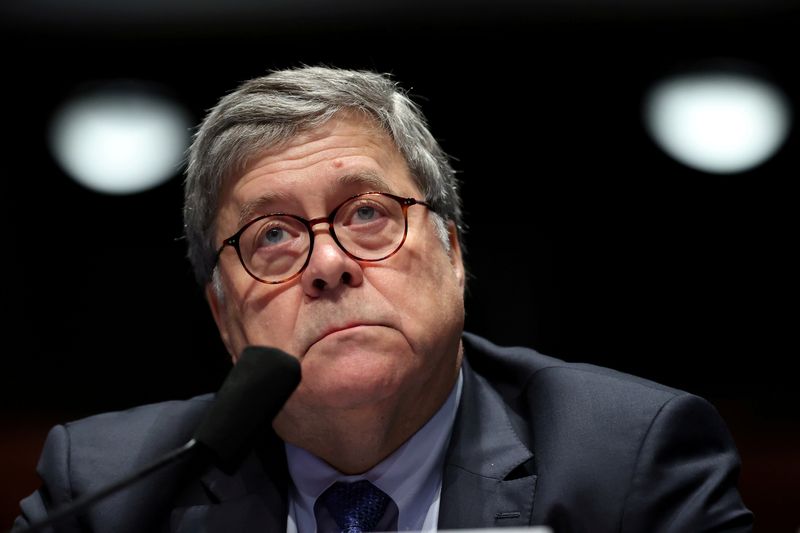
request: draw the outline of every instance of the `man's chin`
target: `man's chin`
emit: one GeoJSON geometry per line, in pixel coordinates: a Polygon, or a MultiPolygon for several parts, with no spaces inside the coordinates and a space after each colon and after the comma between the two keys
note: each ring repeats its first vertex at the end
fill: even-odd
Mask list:
{"type": "Polygon", "coordinates": [[[334,382],[316,382],[307,383],[305,389],[299,389],[293,401],[319,412],[349,410],[373,410],[388,401],[397,391],[397,384],[385,379],[380,379],[376,376],[353,375],[350,380],[346,381],[346,374],[334,382]]]}
{"type": "Polygon", "coordinates": [[[302,359],[302,369],[303,377],[299,392],[303,394],[305,403],[344,409],[377,404],[394,396],[411,383],[416,372],[415,364],[419,362],[412,352],[405,338],[397,330],[381,326],[360,326],[328,335],[311,346],[302,359]]]}
{"type": "Polygon", "coordinates": [[[375,324],[360,324],[327,332],[312,342],[305,351],[304,357],[320,354],[329,357],[334,357],[364,350],[380,353],[393,352],[403,348],[397,343],[406,344],[405,337],[397,330],[388,326],[375,324]]]}

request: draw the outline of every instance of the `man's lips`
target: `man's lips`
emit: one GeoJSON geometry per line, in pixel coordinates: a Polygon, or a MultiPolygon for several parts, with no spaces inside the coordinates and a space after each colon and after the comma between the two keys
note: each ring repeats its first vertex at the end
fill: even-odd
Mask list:
{"type": "Polygon", "coordinates": [[[353,322],[347,324],[331,326],[327,328],[310,343],[309,349],[317,343],[331,335],[344,331],[350,330],[361,327],[372,327],[381,326],[386,327],[387,324],[371,322],[353,322]]]}

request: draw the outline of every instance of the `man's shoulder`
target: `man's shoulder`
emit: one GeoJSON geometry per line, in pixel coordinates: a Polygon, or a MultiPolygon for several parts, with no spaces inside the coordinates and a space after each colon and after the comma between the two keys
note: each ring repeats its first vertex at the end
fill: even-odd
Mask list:
{"type": "Polygon", "coordinates": [[[136,457],[131,451],[140,452],[142,460],[166,450],[181,445],[187,441],[214,400],[214,394],[206,394],[183,400],[172,400],[142,405],[93,415],[66,423],[54,429],[51,433],[61,432],[67,440],[72,454],[83,454],[92,455],[103,454],[114,455],[114,450],[118,450],[120,455],[136,457]]]}
{"type": "Polygon", "coordinates": [[[665,435],[669,432],[651,431],[655,427],[669,427],[674,433],[701,426],[718,436],[727,432],[712,404],[699,396],[640,377],[597,365],[568,362],[544,355],[525,347],[502,347],[475,335],[465,334],[465,353],[474,390],[480,389],[482,401],[486,401],[496,394],[502,403],[517,437],[530,449],[537,450],[539,460],[568,470],[577,464],[588,471],[604,461],[614,464],[622,470],[632,472],[637,452],[649,435],[665,435]],[[590,451],[581,445],[585,441],[594,443],[590,451]]]}
{"type": "MultiPolygon", "coordinates": [[[[214,395],[209,394],[185,400],[172,400],[101,413],[54,426],[48,433],[37,468],[44,487],[21,502],[21,508],[25,519],[20,518],[20,523],[45,519],[50,506],[66,505],[79,496],[100,493],[112,484],[135,474],[188,442],[207,410],[213,403],[214,395]]],[[[164,469],[150,473],[148,479],[127,487],[125,491],[99,502],[88,511],[85,520],[98,530],[131,531],[149,530],[142,526],[149,512],[158,505],[162,495],[173,489],[180,480],[182,470],[164,469]],[[112,522],[115,527],[105,527],[112,522]]]]}
{"type": "Polygon", "coordinates": [[[622,398],[635,397],[639,403],[648,398],[659,404],[676,396],[688,394],[686,392],[645,378],[609,368],[587,363],[570,362],[546,355],[528,347],[516,346],[500,346],[480,336],[464,332],[465,356],[473,369],[502,391],[509,389],[519,392],[520,390],[535,391],[538,397],[546,396],[565,399],[590,398],[595,402],[607,401],[617,403],[622,398]]]}
{"type": "Polygon", "coordinates": [[[169,400],[141,405],[95,414],[71,421],[64,424],[72,431],[88,431],[100,426],[108,431],[115,426],[134,428],[151,425],[167,418],[172,420],[188,418],[190,419],[200,417],[210,406],[214,399],[214,393],[210,393],[181,400],[169,400]]]}

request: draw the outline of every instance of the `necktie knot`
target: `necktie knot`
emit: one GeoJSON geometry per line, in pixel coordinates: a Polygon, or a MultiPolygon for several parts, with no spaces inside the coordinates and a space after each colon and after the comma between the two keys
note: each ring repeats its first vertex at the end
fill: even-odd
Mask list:
{"type": "Polygon", "coordinates": [[[323,493],[320,498],[342,533],[360,533],[372,531],[385,513],[390,497],[366,479],[354,482],[336,482],[323,493]]]}

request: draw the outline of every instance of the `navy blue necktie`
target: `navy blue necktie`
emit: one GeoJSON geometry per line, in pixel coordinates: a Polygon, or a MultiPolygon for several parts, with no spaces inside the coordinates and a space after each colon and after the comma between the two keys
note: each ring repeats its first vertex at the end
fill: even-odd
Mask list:
{"type": "Polygon", "coordinates": [[[361,533],[373,531],[383,516],[390,500],[389,496],[367,480],[361,480],[354,482],[337,482],[332,485],[319,497],[326,507],[342,533],[361,533]]]}

